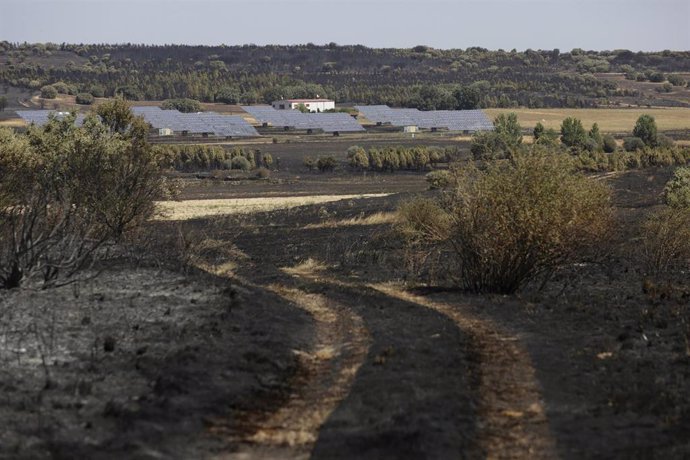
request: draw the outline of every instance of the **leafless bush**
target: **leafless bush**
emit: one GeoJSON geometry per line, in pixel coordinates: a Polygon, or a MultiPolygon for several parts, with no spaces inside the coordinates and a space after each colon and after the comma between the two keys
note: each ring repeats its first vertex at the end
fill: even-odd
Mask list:
{"type": "Polygon", "coordinates": [[[686,208],[664,208],[649,215],[642,225],[641,232],[641,243],[639,247],[639,253],[641,257],[641,262],[646,275],[653,276],[662,276],[668,273],[676,265],[682,263],[686,264],[690,258],[690,210],[686,208]]]}

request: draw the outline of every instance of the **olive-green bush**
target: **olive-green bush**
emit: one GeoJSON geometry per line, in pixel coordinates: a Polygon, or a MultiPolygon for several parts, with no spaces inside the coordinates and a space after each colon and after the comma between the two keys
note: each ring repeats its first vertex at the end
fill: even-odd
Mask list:
{"type": "Polygon", "coordinates": [[[540,275],[547,274],[562,265],[577,262],[583,250],[596,244],[607,236],[612,223],[610,192],[607,186],[576,172],[572,160],[562,153],[535,149],[529,152],[517,154],[509,161],[490,164],[481,169],[472,164],[454,170],[454,182],[452,187],[435,200],[423,199],[404,204],[400,209],[397,227],[404,237],[407,247],[430,255],[442,250],[447,257],[430,259],[444,261],[447,278],[452,284],[472,292],[512,293],[540,275]]]}

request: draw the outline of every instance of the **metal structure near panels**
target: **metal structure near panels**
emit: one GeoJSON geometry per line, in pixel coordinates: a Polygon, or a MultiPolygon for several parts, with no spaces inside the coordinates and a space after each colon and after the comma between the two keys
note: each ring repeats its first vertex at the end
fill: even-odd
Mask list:
{"type": "MultiPolygon", "coordinates": [[[[59,120],[61,120],[70,115],[70,112],[63,112],[52,110],[20,110],[15,112],[25,121],[30,124],[41,126],[45,125],[49,120],[51,116],[59,120]]],[[[77,113],[75,123],[78,126],[82,126],[85,118],[85,114],[77,113]]]]}
{"type": "Polygon", "coordinates": [[[398,108],[391,108],[386,105],[373,105],[371,106],[355,106],[356,109],[372,122],[384,124],[388,123],[394,126],[415,126],[428,129],[447,129],[451,131],[488,131],[493,130],[493,123],[482,110],[449,110],[421,111],[416,109],[398,108]]]}
{"type": "Polygon", "coordinates": [[[222,137],[250,137],[260,135],[255,129],[240,116],[231,116],[218,114],[213,112],[183,113],[176,110],[164,110],[157,107],[133,107],[132,112],[137,116],[141,116],[153,127],[159,129],[167,128],[177,132],[212,135],[222,137]]]}
{"type": "Polygon", "coordinates": [[[279,127],[310,130],[319,130],[329,133],[352,132],[361,132],[365,130],[355,119],[348,114],[344,113],[303,113],[297,110],[278,110],[274,109],[270,106],[242,106],[242,108],[260,123],[269,124],[275,127],[279,127]]]}

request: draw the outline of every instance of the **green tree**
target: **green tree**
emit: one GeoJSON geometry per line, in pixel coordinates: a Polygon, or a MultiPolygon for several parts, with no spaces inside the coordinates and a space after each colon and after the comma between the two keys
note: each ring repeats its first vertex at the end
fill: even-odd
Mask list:
{"type": "Polygon", "coordinates": [[[579,119],[572,117],[568,117],[563,120],[561,127],[561,142],[568,147],[574,147],[581,148],[585,146],[587,139],[587,133],[584,128],[581,121],[579,119]]]}
{"type": "Polygon", "coordinates": [[[522,131],[517,119],[517,115],[513,112],[506,114],[501,114],[496,117],[494,121],[494,130],[489,132],[478,132],[473,135],[471,150],[475,159],[490,160],[495,159],[504,158],[516,151],[522,142],[522,131]]]}
{"type": "Polygon", "coordinates": [[[511,113],[498,115],[494,121],[494,131],[501,139],[503,143],[505,143],[508,148],[515,149],[522,143],[522,129],[518,121],[517,114],[513,112],[509,112],[511,113]]]}
{"type": "Polygon", "coordinates": [[[543,135],[545,131],[545,127],[544,126],[541,122],[537,122],[533,131],[533,135],[535,143],[543,135]]]}
{"type": "Polygon", "coordinates": [[[639,117],[633,130],[633,136],[642,140],[645,145],[652,147],[657,146],[657,126],[654,117],[648,114],[644,114],[639,117]]]}
{"type": "Polygon", "coordinates": [[[41,87],[41,98],[46,99],[54,99],[57,97],[58,93],[57,89],[53,86],[51,85],[48,85],[41,87]]]}
{"type": "Polygon", "coordinates": [[[459,110],[466,110],[475,109],[479,108],[481,97],[480,93],[475,87],[467,86],[456,89],[453,93],[456,103],[455,108],[459,110]]]}
{"type": "Polygon", "coordinates": [[[596,151],[602,151],[604,142],[603,141],[603,137],[600,131],[597,123],[595,122],[592,127],[588,134],[589,139],[596,145],[596,151]]]}
{"type": "Polygon", "coordinates": [[[8,105],[8,101],[6,96],[0,96],[0,111],[4,111],[5,109],[8,105]]]}
{"type": "Polygon", "coordinates": [[[102,103],[97,107],[96,112],[101,118],[104,124],[112,131],[122,133],[130,126],[134,118],[129,106],[125,100],[118,98],[102,103]]]}
{"type": "Polygon", "coordinates": [[[237,87],[227,86],[222,88],[216,93],[215,97],[215,101],[224,103],[229,104],[238,104],[240,101],[240,91],[237,87]]]}
{"type": "Polygon", "coordinates": [[[185,98],[180,98],[178,99],[171,99],[167,100],[162,103],[161,108],[166,109],[174,109],[179,111],[183,113],[192,113],[201,111],[201,105],[199,101],[193,99],[185,98]]]}

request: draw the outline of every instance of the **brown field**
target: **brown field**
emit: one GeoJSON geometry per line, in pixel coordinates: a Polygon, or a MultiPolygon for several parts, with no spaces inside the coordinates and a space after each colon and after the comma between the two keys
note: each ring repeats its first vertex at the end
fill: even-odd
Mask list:
{"type": "Polygon", "coordinates": [[[575,117],[580,119],[585,127],[589,128],[594,122],[598,123],[601,131],[613,133],[627,133],[631,132],[638,117],[643,114],[649,114],[654,116],[659,130],[664,131],[686,130],[690,128],[690,108],[647,108],[563,109],[533,109],[517,108],[513,109],[485,109],[486,113],[492,118],[501,113],[516,112],[519,121],[523,128],[533,128],[538,121],[548,128],[559,129],[564,117],[575,117]]]}

